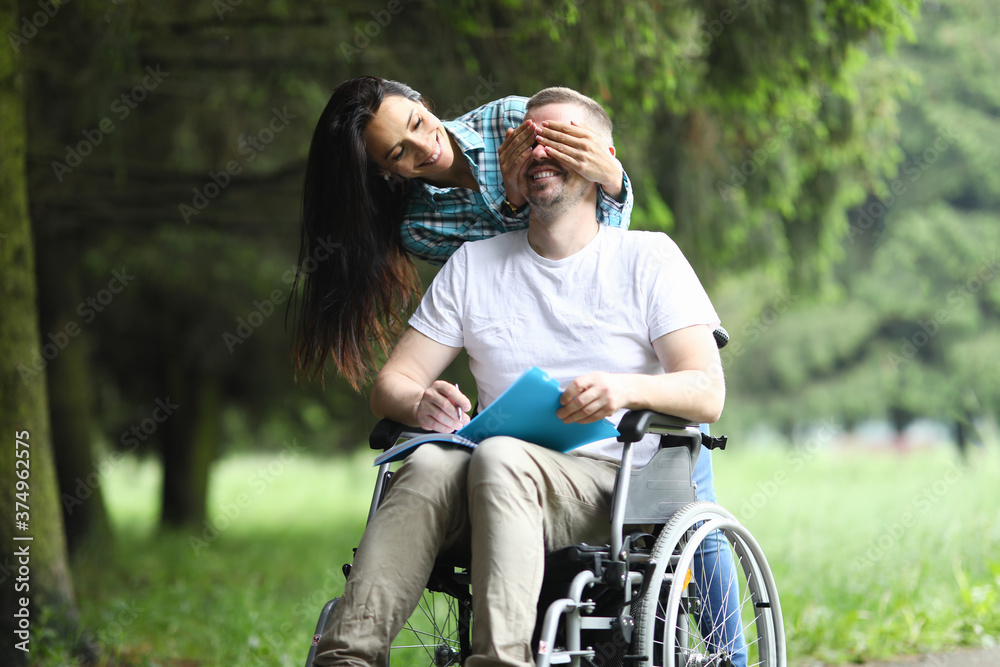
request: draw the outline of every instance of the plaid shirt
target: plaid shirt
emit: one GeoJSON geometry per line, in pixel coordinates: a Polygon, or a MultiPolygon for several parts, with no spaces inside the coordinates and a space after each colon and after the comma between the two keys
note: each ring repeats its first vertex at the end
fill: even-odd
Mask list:
{"type": "MultiPolygon", "coordinates": [[[[508,217],[500,212],[506,193],[497,155],[508,128],[516,128],[522,123],[525,115],[527,98],[511,96],[486,104],[454,120],[443,123],[464,154],[480,187],[479,192],[463,188],[440,188],[418,179],[409,182],[410,199],[401,232],[404,245],[414,256],[440,266],[465,242],[489,238],[505,232],[525,229],[528,225],[527,209],[515,217],[508,217]]],[[[623,174],[624,203],[617,201],[601,189],[597,214],[598,221],[614,227],[628,228],[633,204],[633,195],[627,175],[623,174]]]]}

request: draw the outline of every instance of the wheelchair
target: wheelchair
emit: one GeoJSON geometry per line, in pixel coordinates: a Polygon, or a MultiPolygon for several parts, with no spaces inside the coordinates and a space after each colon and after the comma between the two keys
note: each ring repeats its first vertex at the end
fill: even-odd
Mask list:
{"type": "MultiPolygon", "coordinates": [[[[572,546],[548,554],[533,643],[537,667],[568,664],[572,667],[728,667],[743,663],[754,666],[784,667],[786,648],[778,593],[767,560],[753,536],[731,513],[715,503],[697,501],[692,475],[700,447],[725,449],[726,439],[704,435],[695,424],[650,411],[629,411],[618,426],[624,449],[613,497],[608,544],[572,546]],[[632,445],[649,432],[661,435],[661,444],[649,465],[632,469],[632,445]],[[708,582],[724,558],[732,562],[730,581],[722,581],[723,599],[710,599],[708,582]],[[715,554],[712,568],[706,567],[708,551],[715,554]]],[[[471,598],[468,566],[438,561],[416,610],[392,644],[389,661],[394,665],[460,666],[471,653],[471,598]]],[[[423,431],[383,419],[370,434],[370,447],[381,451],[423,431]]],[[[388,462],[378,469],[368,521],[378,507],[393,473],[388,462]]],[[[338,599],[328,602],[321,613],[305,666],[312,667],[319,638],[338,599]]]]}

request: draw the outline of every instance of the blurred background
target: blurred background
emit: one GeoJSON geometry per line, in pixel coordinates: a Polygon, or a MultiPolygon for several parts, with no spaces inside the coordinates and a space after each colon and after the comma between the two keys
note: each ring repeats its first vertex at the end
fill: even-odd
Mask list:
{"type": "MultiPolygon", "coordinates": [[[[299,664],[298,636],[311,635],[310,619],[343,582],[337,570],[359,536],[372,479],[364,443],[374,421],[362,396],[329,371],[325,385],[292,379],[288,308],[296,265],[303,175],[311,131],[334,86],[365,73],[407,82],[433,101],[438,116],[449,120],[490,100],[565,84],[598,99],[614,117],[617,154],[635,185],[634,228],[666,231],[680,245],[704,281],[733,340],[723,353],[729,389],[726,413],[717,427],[740,452],[715,455],[720,497],[757,532],[774,534],[775,571],[787,580],[793,663],[858,660],[957,645],[990,645],[1000,633],[1000,503],[989,477],[997,473],[1000,390],[1000,110],[998,12],[991,1],[845,0],[479,1],[394,0],[371,2],[39,0],[3,3],[0,125],[4,147],[0,245],[4,266],[3,428],[31,434],[35,664],[150,664],[299,664]],[[861,540],[836,560],[854,567],[821,591],[812,590],[818,555],[796,551],[836,534],[822,521],[812,537],[789,530],[790,521],[806,525],[839,513],[869,523],[843,527],[861,540]],[[930,536],[958,554],[950,527],[958,513],[977,521],[963,527],[968,554],[907,570],[930,536]],[[940,585],[933,605],[917,597],[926,576],[940,585]],[[899,539],[927,521],[923,537],[909,550],[899,539]],[[859,495],[902,479],[890,498],[859,495]],[[898,588],[879,588],[886,571],[903,576],[898,588]],[[886,602],[886,589],[911,594],[886,602]]],[[[3,444],[3,507],[14,514],[14,445],[3,444]]],[[[464,387],[475,386],[459,362],[448,373],[464,387]]],[[[0,575],[6,588],[14,582],[9,556],[0,575]]],[[[13,665],[30,657],[4,646],[13,665]]]]}

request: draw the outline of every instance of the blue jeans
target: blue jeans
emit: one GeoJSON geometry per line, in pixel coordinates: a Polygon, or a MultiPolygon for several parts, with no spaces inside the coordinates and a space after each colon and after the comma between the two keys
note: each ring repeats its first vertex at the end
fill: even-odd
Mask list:
{"type": "MultiPolygon", "coordinates": [[[[732,662],[735,667],[747,667],[748,655],[740,616],[740,597],[734,564],[728,543],[720,538],[716,531],[705,539],[694,559],[694,576],[699,590],[703,596],[703,611],[699,618],[700,631],[704,637],[710,637],[715,646],[728,646],[732,655],[732,662]]],[[[697,485],[697,500],[716,502],[710,449],[702,447],[692,476],[697,485]]],[[[700,429],[708,435],[708,426],[703,424],[700,429]]]]}

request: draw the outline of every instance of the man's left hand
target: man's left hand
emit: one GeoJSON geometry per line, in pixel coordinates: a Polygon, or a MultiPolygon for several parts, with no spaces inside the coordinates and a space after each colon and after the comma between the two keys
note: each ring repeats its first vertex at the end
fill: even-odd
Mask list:
{"type": "Polygon", "coordinates": [[[609,416],[629,405],[629,392],[625,382],[615,374],[604,372],[591,372],[578,377],[569,384],[560,397],[561,407],[556,414],[564,423],[592,423],[609,416]]]}
{"type": "Polygon", "coordinates": [[[569,123],[550,121],[544,121],[536,132],[536,140],[545,147],[546,154],[564,167],[579,174],[589,181],[600,184],[606,193],[617,200],[621,195],[623,176],[623,168],[604,138],[587,126],[573,121],[569,123]]]}

